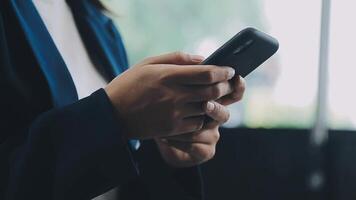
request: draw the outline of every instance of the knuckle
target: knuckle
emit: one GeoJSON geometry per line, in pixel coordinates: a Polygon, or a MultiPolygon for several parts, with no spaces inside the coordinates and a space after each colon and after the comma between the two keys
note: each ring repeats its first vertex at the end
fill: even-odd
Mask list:
{"type": "Polygon", "coordinates": [[[232,100],[237,101],[238,101],[242,100],[243,96],[243,93],[239,92],[234,92],[231,96],[232,100]]]}
{"type": "Polygon", "coordinates": [[[147,64],[152,62],[150,61],[154,58],[150,56],[151,57],[145,57],[142,61],[141,63],[146,63],[147,64]]]}
{"type": "Polygon", "coordinates": [[[230,78],[229,75],[230,77],[229,72],[228,70],[224,70],[222,74],[222,75],[223,80],[227,80],[230,78]]]}
{"type": "Polygon", "coordinates": [[[214,70],[210,69],[210,70],[204,72],[203,74],[203,78],[209,82],[211,82],[211,83],[215,81],[216,76],[216,72],[214,70]]]}
{"type": "Polygon", "coordinates": [[[176,51],[175,53],[174,51],[174,56],[176,60],[185,60],[187,55],[184,53],[180,51],[176,51]]]}
{"type": "Polygon", "coordinates": [[[212,86],[210,90],[210,98],[215,99],[217,99],[221,96],[222,92],[220,87],[217,83],[216,85],[212,86]]]}
{"type": "Polygon", "coordinates": [[[214,134],[212,134],[213,139],[214,143],[217,143],[218,142],[220,138],[220,134],[219,131],[215,131],[217,132],[214,132],[214,134]]]}

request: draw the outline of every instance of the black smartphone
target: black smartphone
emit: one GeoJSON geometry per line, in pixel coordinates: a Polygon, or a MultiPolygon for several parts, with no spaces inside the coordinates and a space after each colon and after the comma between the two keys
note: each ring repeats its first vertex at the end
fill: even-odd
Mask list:
{"type": "Polygon", "coordinates": [[[278,40],[254,28],[246,28],[237,34],[217,50],[200,64],[207,65],[230,66],[236,70],[236,73],[243,77],[247,76],[249,74],[273,55],[278,51],[279,45],[278,40]]]}

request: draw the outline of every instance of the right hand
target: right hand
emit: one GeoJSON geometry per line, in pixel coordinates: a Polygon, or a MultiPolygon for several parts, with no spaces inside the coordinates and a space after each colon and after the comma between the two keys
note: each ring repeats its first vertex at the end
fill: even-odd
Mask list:
{"type": "Polygon", "coordinates": [[[159,137],[164,137],[177,135],[185,133],[195,132],[201,129],[204,125],[205,113],[203,106],[205,102],[218,99],[232,92],[232,88],[228,81],[234,77],[234,70],[229,67],[198,65],[202,60],[202,58],[182,53],[173,53],[149,58],[126,71],[109,83],[105,89],[109,98],[117,110],[119,118],[124,128],[124,133],[127,139],[149,139],[159,137]]]}

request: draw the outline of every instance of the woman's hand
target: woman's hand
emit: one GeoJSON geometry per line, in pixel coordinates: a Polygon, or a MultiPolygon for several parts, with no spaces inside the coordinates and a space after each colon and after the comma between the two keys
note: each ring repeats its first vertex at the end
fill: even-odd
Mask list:
{"type": "Polygon", "coordinates": [[[245,89],[245,83],[242,77],[236,76],[232,82],[233,88],[233,92],[230,94],[221,98],[215,102],[213,101],[206,103],[204,107],[204,111],[210,118],[201,130],[195,132],[182,135],[164,138],[155,138],[156,142],[160,150],[162,157],[171,165],[177,167],[188,167],[200,164],[212,158],[215,154],[215,148],[220,136],[219,130],[219,126],[224,123],[229,119],[229,111],[221,104],[228,105],[234,103],[242,99],[245,89]]]}
{"type": "Polygon", "coordinates": [[[227,106],[237,102],[241,100],[243,97],[245,90],[246,86],[245,79],[238,75],[236,75],[230,82],[232,86],[233,91],[229,94],[217,100],[217,102],[225,106],[227,106]]]}
{"type": "Polygon", "coordinates": [[[123,126],[126,138],[131,139],[145,139],[177,135],[194,132],[201,130],[204,124],[205,114],[202,104],[208,101],[216,100],[231,93],[233,89],[228,81],[234,77],[234,70],[228,67],[196,65],[202,61],[201,57],[193,56],[181,53],[170,54],[149,58],[123,73],[112,81],[105,89],[109,98],[117,110],[118,115],[123,126]]]}

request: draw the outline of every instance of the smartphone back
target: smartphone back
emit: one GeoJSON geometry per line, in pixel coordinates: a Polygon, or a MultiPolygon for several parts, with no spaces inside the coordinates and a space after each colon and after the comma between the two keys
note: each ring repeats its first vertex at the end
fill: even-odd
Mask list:
{"type": "Polygon", "coordinates": [[[279,45],[278,41],[274,38],[264,33],[253,28],[248,28],[243,30],[236,35],[230,40],[221,47],[205,60],[202,64],[209,65],[228,66],[233,67],[240,76],[245,77],[272,56],[278,49],[279,45]]]}

